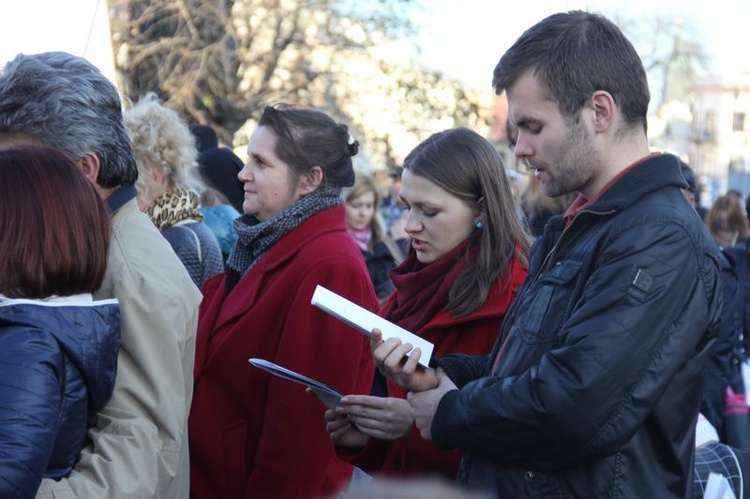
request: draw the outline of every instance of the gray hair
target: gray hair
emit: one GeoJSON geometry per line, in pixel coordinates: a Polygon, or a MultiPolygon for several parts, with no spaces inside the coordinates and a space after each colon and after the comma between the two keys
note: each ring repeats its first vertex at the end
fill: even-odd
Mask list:
{"type": "Polygon", "coordinates": [[[123,122],[121,101],[116,87],[95,66],[85,59],[63,52],[47,52],[34,55],[19,54],[5,66],[0,77],[0,136],[27,135],[43,144],[60,150],[75,160],[81,159],[88,153],[94,153],[98,158],[101,165],[96,184],[106,188],[116,187],[123,184],[135,182],[138,172],[130,141],[123,122]]]}

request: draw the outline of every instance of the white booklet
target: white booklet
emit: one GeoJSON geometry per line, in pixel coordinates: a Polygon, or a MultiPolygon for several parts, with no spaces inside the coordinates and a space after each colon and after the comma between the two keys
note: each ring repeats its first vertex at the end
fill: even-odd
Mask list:
{"type": "Polygon", "coordinates": [[[329,386],[325,384],[302,375],[283,367],[266,360],[257,358],[247,359],[252,365],[284,379],[302,384],[308,387],[314,392],[327,408],[332,409],[340,405],[340,400],[343,395],[329,386]]]}
{"type": "Polygon", "coordinates": [[[380,330],[384,341],[394,337],[399,339],[404,343],[409,343],[415,348],[420,348],[421,352],[419,363],[428,368],[434,347],[432,343],[379,316],[318,284],[312,297],[311,304],[321,309],[358,330],[370,338],[372,329],[376,328],[380,330]]]}

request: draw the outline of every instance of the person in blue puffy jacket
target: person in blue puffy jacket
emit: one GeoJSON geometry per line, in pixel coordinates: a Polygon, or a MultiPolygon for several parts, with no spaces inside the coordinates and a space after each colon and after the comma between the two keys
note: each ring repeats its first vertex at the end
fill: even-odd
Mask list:
{"type": "Polygon", "coordinates": [[[108,212],[93,186],[66,155],[53,149],[37,146],[23,146],[0,150],[0,498],[34,497],[43,478],[59,479],[69,475],[85,443],[88,416],[102,409],[113,391],[120,337],[119,307],[116,300],[94,301],[91,294],[101,285],[106,268],[110,229],[108,212]]]}

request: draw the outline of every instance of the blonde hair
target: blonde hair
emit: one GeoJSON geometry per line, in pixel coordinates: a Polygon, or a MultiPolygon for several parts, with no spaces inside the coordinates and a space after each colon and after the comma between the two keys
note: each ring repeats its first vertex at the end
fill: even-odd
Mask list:
{"type": "Polygon", "coordinates": [[[374,195],[374,211],[373,216],[370,222],[370,228],[372,232],[371,245],[374,246],[383,241],[384,237],[383,229],[383,225],[379,211],[380,205],[380,196],[376,185],[374,181],[370,176],[362,174],[357,174],[354,185],[349,188],[345,188],[342,192],[342,196],[345,202],[348,203],[371,191],[374,195]]]}
{"type": "Polygon", "coordinates": [[[149,93],[124,113],[124,122],[130,136],[137,163],[139,174],[136,184],[139,192],[144,199],[151,201],[163,192],[152,192],[153,186],[151,182],[155,170],[159,170],[165,177],[164,191],[177,187],[191,189],[199,193],[206,187],[198,174],[198,154],[195,139],[188,126],[176,112],[162,104],[154,93],[149,93]]]}

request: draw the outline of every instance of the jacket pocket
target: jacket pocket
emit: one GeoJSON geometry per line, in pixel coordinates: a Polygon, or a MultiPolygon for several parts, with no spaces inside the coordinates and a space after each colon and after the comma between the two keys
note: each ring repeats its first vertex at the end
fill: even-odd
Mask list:
{"type": "Polygon", "coordinates": [[[571,299],[576,279],[583,265],[578,261],[561,261],[538,277],[531,291],[533,295],[526,308],[522,321],[523,337],[527,343],[544,343],[553,341],[560,326],[566,315],[566,310],[571,299]]]}

